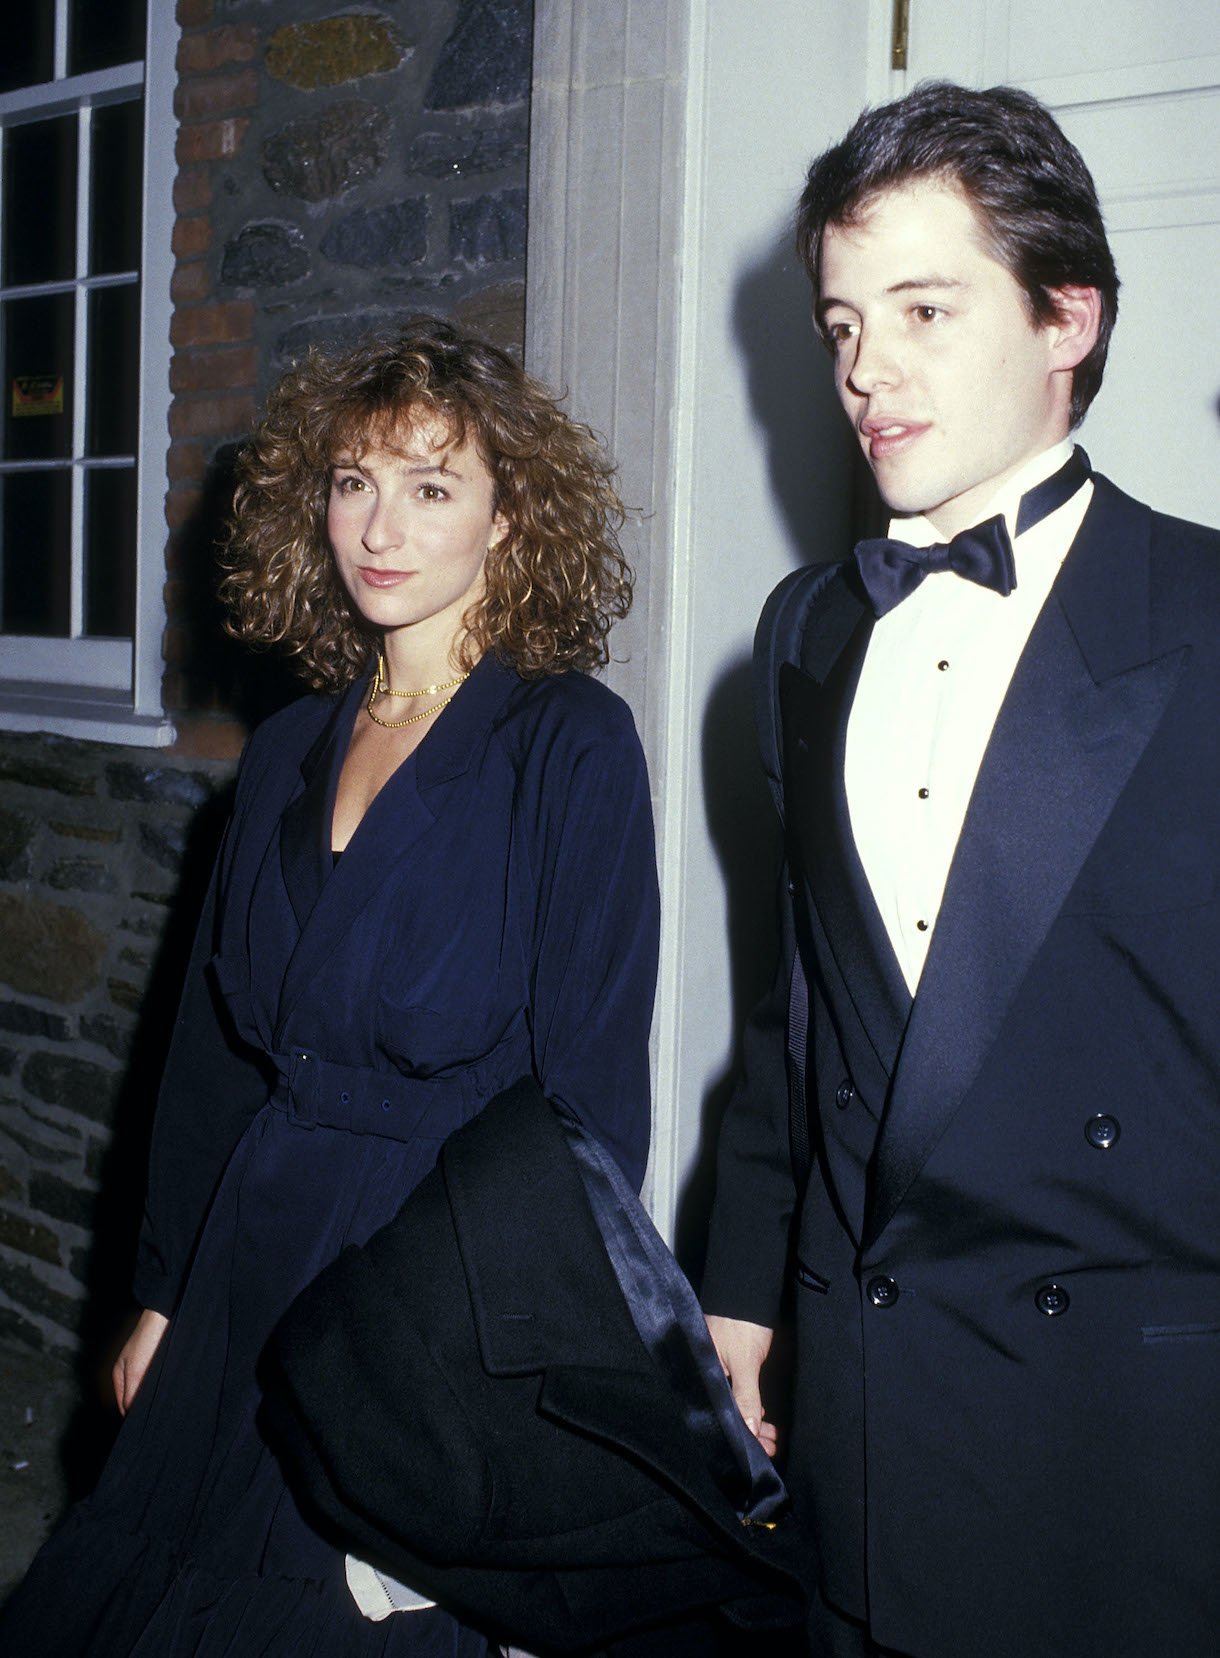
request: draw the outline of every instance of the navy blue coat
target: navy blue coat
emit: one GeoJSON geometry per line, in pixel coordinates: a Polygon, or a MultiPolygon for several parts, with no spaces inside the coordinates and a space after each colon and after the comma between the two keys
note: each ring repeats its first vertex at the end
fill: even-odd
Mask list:
{"type": "Polygon", "coordinates": [[[784,978],[748,1036],[753,1069],[726,1122],[704,1300],[709,1310],[772,1324],[788,1267],[796,1281],[797,1389],[787,1480],[800,1510],[817,1524],[827,1598],[870,1625],[881,1646],[930,1658],[1144,1658],[1210,1651],[1220,1622],[1220,1227],[1217,1218],[1220,1136],[1220,536],[1152,513],[1099,478],[1081,530],[1020,660],[978,775],[917,996],[905,988],[852,841],[842,780],[846,724],[872,621],[846,567],[814,599],[800,658],[770,687],[782,728],[790,913],[810,987],[808,1088],[815,1164],[804,1193],[794,1192],[784,1071],[784,978]]]}
{"type": "Polygon", "coordinates": [[[246,1128],[271,1096],[294,1116],[386,1132],[418,1144],[417,1177],[430,1168],[443,1137],[519,1076],[531,1075],[609,1148],[638,1189],[644,1174],[649,1134],[648,1042],[656,971],[658,905],[649,793],[643,758],[628,708],[604,686],[577,673],[527,682],[489,656],[481,662],[416,752],[385,785],[333,870],[328,832],[347,738],[367,686],[356,685],[342,698],[307,697],[267,721],[252,737],[240,770],[235,808],[199,937],[158,1106],[136,1292],[142,1304],[172,1312],[201,1221],[221,1173],[246,1128]]]}

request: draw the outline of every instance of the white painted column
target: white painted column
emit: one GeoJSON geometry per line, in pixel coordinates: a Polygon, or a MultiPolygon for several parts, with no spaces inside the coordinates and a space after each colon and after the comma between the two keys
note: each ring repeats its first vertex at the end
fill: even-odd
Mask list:
{"type": "Polygon", "coordinates": [[[639,576],[635,614],[618,633],[610,681],[633,705],[651,764],[662,876],[663,944],[654,1055],[655,1137],[647,1194],[656,1222],[686,1260],[698,1255],[714,1132],[747,1003],[759,986],[771,922],[767,848],[772,825],[753,745],[747,664],[755,620],[770,588],[798,562],[840,555],[847,534],[852,483],[852,447],[831,393],[828,366],[810,331],[808,290],[791,249],[790,220],[810,157],[844,131],[866,100],[888,90],[865,72],[876,57],[883,4],[829,0],[642,0],[536,0],[526,357],[533,372],[569,392],[571,409],[605,435],[621,463],[623,496],[644,512],[627,539],[639,576]]]}

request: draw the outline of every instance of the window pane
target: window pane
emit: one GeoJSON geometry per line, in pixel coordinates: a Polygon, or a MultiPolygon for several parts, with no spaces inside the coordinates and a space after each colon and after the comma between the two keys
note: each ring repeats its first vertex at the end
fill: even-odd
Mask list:
{"type": "Polygon", "coordinates": [[[85,539],[84,554],[85,600],[84,631],[87,636],[130,638],[134,630],[134,574],[136,535],[136,472],[134,468],[90,469],[85,476],[85,539]]]}
{"type": "Polygon", "coordinates": [[[4,200],[4,283],[11,285],[70,279],[75,275],[75,241],[77,160],[77,116],[71,115],[9,127],[5,133],[4,200]]]}
{"type": "Polygon", "coordinates": [[[67,469],[0,476],[0,623],[10,633],[66,637],[70,630],[70,474],[67,469]]]}
{"type": "Polygon", "coordinates": [[[4,358],[6,377],[3,428],[3,452],[5,459],[36,459],[65,458],[71,455],[73,379],[73,293],[30,296],[4,303],[4,358]]]}
{"type": "Polygon", "coordinates": [[[92,291],[89,296],[89,364],[86,418],[86,453],[90,455],[134,455],[137,446],[139,366],[139,288],[136,283],[92,291]]]}
{"type": "Polygon", "coordinates": [[[23,0],[22,4],[8,8],[4,25],[3,50],[0,54],[0,92],[51,81],[53,75],[53,52],[54,6],[31,0],[23,0]]]}
{"type": "Polygon", "coordinates": [[[71,0],[68,58],[68,74],[82,73],[144,59],[145,51],[145,0],[71,0]]]}
{"type": "Polygon", "coordinates": [[[92,120],[93,159],[89,274],[105,274],[133,270],[139,267],[142,190],[143,109],[140,101],[129,101],[95,109],[92,120]]]}

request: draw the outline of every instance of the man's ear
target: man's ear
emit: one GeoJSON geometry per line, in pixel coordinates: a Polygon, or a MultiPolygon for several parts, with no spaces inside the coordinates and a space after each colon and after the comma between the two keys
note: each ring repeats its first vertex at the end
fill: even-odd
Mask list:
{"type": "Polygon", "coordinates": [[[1065,286],[1048,290],[1048,295],[1055,309],[1055,316],[1046,326],[1052,353],[1052,367],[1061,370],[1073,370],[1090,353],[1097,339],[1101,321],[1101,297],[1096,287],[1065,286]]]}

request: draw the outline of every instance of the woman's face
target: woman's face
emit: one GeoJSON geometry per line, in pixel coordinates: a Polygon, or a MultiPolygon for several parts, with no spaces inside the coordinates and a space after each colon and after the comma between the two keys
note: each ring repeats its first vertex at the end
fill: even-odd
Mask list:
{"type": "Polygon", "coordinates": [[[326,524],[328,538],[344,586],[363,618],[388,638],[401,631],[435,645],[451,646],[460,636],[463,614],[483,592],[486,553],[508,532],[507,520],[495,509],[493,478],[474,444],[453,445],[442,422],[432,417],[374,445],[358,459],[341,455],[332,469],[326,524]]]}

